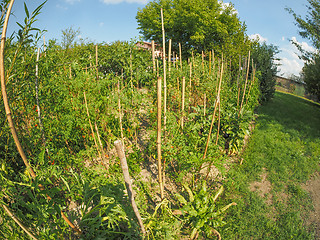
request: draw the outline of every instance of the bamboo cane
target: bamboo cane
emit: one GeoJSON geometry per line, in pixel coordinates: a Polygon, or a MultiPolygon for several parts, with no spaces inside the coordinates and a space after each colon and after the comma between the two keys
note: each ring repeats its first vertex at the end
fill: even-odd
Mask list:
{"type": "Polygon", "coordinates": [[[164,97],[163,101],[164,107],[163,121],[164,129],[164,138],[166,142],[166,125],[167,115],[166,117],[167,111],[167,91],[166,74],[166,62],[165,45],[165,34],[163,14],[163,10],[161,7],[161,21],[162,25],[163,49],[163,73],[164,91],[164,97]]]}
{"type": "Polygon", "coordinates": [[[216,139],[215,145],[219,144],[218,143],[220,128],[221,112],[221,107],[220,109],[221,105],[221,99],[219,95],[218,110],[218,125],[216,139]]]}
{"type": "Polygon", "coordinates": [[[182,67],[182,50],[181,43],[179,43],[179,57],[181,70],[181,72],[183,68],[182,67]]]}
{"type": "Polygon", "coordinates": [[[206,116],[206,95],[204,92],[204,116],[206,116]]]}
{"type": "Polygon", "coordinates": [[[220,95],[221,87],[223,72],[223,64],[224,66],[223,60],[221,66],[220,79],[219,84],[217,97],[214,109],[214,111],[211,124],[207,140],[205,150],[203,157],[203,159],[205,159],[208,148],[208,147],[210,140],[211,135],[214,122],[215,118],[216,110],[217,110],[217,106],[220,100],[220,95]]]}
{"type": "Polygon", "coordinates": [[[247,85],[249,73],[250,63],[250,50],[249,53],[247,67],[246,79],[245,83],[244,90],[241,103],[239,110],[238,116],[240,116],[243,105],[244,100],[246,92],[247,85]]]}
{"type": "Polygon", "coordinates": [[[98,47],[97,43],[95,47],[96,59],[96,80],[100,79],[99,78],[98,73],[98,47]]]}
{"type": "Polygon", "coordinates": [[[109,168],[109,162],[107,158],[106,160],[106,156],[102,143],[99,132],[96,122],[95,123],[95,128],[97,135],[97,137],[99,142],[100,148],[102,155],[102,161],[103,159],[102,163],[105,167],[107,171],[109,168]]]}
{"type": "Polygon", "coordinates": [[[7,214],[14,220],[27,235],[34,240],[37,240],[37,238],[23,225],[20,221],[9,209],[6,205],[2,204],[2,206],[7,214]]]}
{"type": "Polygon", "coordinates": [[[87,114],[90,127],[93,139],[94,139],[95,146],[97,151],[100,158],[101,160],[101,154],[99,150],[99,149],[95,136],[93,127],[91,121],[88,107],[87,103],[86,94],[84,90],[84,97],[86,109],[87,114]]]}
{"type": "Polygon", "coordinates": [[[169,39],[169,43],[168,58],[168,70],[169,76],[170,78],[171,66],[171,53],[172,43],[172,39],[169,39]]]}
{"type": "Polygon", "coordinates": [[[211,50],[209,53],[209,75],[211,75],[211,50]]]}
{"type": "Polygon", "coordinates": [[[181,129],[183,129],[184,125],[184,109],[185,105],[184,107],[185,103],[185,77],[183,77],[182,80],[182,99],[181,114],[181,129]]]}
{"type": "Polygon", "coordinates": [[[237,107],[239,106],[240,96],[240,84],[241,68],[241,55],[239,55],[239,67],[237,81],[238,94],[237,95],[237,107]]]}
{"type": "Polygon", "coordinates": [[[153,68],[153,72],[155,75],[156,71],[155,58],[155,45],[154,40],[151,41],[152,49],[152,56],[153,68]]]}
{"type": "Polygon", "coordinates": [[[118,78],[118,86],[117,84],[118,88],[118,104],[119,120],[119,125],[120,127],[121,139],[124,147],[124,138],[123,134],[122,119],[121,103],[120,98],[120,82],[118,78]]]}
{"type": "Polygon", "coordinates": [[[157,146],[158,164],[158,174],[160,190],[161,199],[165,198],[164,197],[164,193],[163,191],[164,189],[162,179],[163,181],[162,175],[161,156],[161,106],[161,94],[162,96],[161,89],[161,79],[159,76],[157,83],[157,146]]]}
{"type": "MultiPolygon", "coordinates": [[[[133,106],[133,70],[132,55],[132,49],[130,49],[130,77],[131,93],[131,103],[133,106]]],[[[154,64],[153,68],[154,66],[153,73],[155,73],[155,65],[154,64]]]]}
{"type": "MultiPolygon", "coordinates": [[[[7,27],[11,11],[14,1],[15,0],[11,0],[6,15],[3,25],[1,40],[0,53],[0,72],[1,84],[1,88],[5,110],[7,117],[8,123],[13,137],[19,153],[27,169],[27,170],[33,179],[36,178],[36,175],[29,163],[20,142],[18,138],[17,134],[12,117],[7,94],[6,88],[4,62],[4,52],[6,35],[7,27]]],[[[79,229],[72,224],[62,211],[61,210],[61,215],[66,222],[67,222],[69,226],[79,234],[81,234],[81,233],[80,229],[79,229]]],[[[43,186],[40,185],[40,188],[44,189],[43,186]]]]}
{"type": "Polygon", "coordinates": [[[192,59],[189,64],[189,110],[190,112],[190,108],[192,99],[192,59]]]}
{"type": "Polygon", "coordinates": [[[137,206],[133,195],[133,191],[129,173],[128,168],[127,162],[124,151],[123,147],[122,142],[121,140],[118,140],[114,142],[121,165],[123,173],[125,183],[128,194],[129,199],[131,203],[132,207],[137,219],[141,229],[141,230],[144,236],[146,233],[143,222],[141,217],[137,206]]]}
{"type": "Polygon", "coordinates": [[[252,62],[252,66],[253,70],[252,74],[251,81],[249,89],[246,100],[246,105],[247,105],[250,95],[251,90],[253,86],[255,79],[255,75],[256,69],[253,64],[253,59],[252,62]]]}
{"type": "Polygon", "coordinates": [[[49,152],[47,147],[46,146],[46,138],[43,124],[42,123],[41,112],[39,100],[39,84],[38,82],[39,78],[38,65],[40,54],[40,48],[38,48],[36,62],[36,66],[35,81],[36,97],[36,101],[38,117],[39,124],[42,137],[42,139],[43,145],[48,156],[49,154],[49,152]]]}

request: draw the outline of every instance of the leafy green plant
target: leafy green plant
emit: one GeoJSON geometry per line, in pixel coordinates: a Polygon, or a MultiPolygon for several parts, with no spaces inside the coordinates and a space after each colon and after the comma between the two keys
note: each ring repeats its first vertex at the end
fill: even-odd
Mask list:
{"type": "Polygon", "coordinates": [[[223,220],[224,216],[224,212],[230,207],[237,204],[233,202],[223,207],[218,207],[216,201],[223,191],[223,187],[222,185],[215,195],[211,195],[211,191],[208,190],[207,185],[205,181],[203,181],[202,184],[196,192],[192,191],[185,183],[183,186],[188,195],[188,199],[180,194],[175,195],[178,200],[183,206],[180,210],[182,211],[184,218],[186,222],[191,228],[191,232],[190,239],[196,239],[201,230],[204,232],[206,237],[211,237],[214,235],[221,235],[217,232],[216,228],[222,227],[225,223],[223,220]]]}

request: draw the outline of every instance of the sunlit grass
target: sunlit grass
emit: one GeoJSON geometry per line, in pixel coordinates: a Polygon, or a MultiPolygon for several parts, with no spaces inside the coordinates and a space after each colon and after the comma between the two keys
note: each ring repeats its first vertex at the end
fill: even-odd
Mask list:
{"type": "Polygon", "coordinates": [[[312,208],[312,203],[308,193],[301,188],[301,184],[310,178],[311,174],[319,170],[320,156],[320,106],[309,101],[290,95],[277,92],[275,98],[265,106],[261,106],[258,110],[259,115],[254,132],[243,155],[243,164],[229,173],[229,177],[226,183],[229,189],[229,197],[238,202],[238,208],[233,209],[233,213],[229,218],[230,222],[224,230],[224,239],[314,239],[311,227],[305,225],[303,218],[312,208]],[[249,190],[250,182],[261,181],[261,174],[265,174],[272,187],[264,196],[259,196],[257,191],[249,190]]]}

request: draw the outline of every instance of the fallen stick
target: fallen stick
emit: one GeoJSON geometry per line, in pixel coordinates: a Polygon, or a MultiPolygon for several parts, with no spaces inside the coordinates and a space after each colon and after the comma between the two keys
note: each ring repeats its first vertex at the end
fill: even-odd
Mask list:
{"type": "Polygon", "coordinates": [[[126,159],[121,140],[116,140],[114,143],[115,146],[117,151],[118,157],[119,157],[123,173],[125,183],[128,194],[129,199],[133,208],[133,210],[138,220],[138,222],[141,228],[143,235],[147,234],[146,233],[140,214],[134,199],[133,193],[132,186],[128,169],[127,161],[126,159]]]}

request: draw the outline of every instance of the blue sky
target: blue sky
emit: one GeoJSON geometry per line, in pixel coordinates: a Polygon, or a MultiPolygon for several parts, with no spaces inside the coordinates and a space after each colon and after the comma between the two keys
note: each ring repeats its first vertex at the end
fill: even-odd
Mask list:
{"type": "MultiPolygon", "coordinates": [[[[48,0],[39,16],[35,26],[48,31],[45,34],[46,39],[54,39],[61,40],[61,30],[65,29],[71,26],[75,29],[80,28],[82,38],[98,43],[103,42],[112,42],[118,40],[130,40],[138,37],[139,33],[137,29],[138,25],[135,18],[138,9],[144,7],[148,0],[48,0]]],[[[278,46],[281,52],[277,57],[281,58],[280,74],[286,76],[293,74],[298,75],[304,63],[297,56],[297,49],[288,41],[293,39],[303,44],[306,49],[311,49],[310,44],[306,40],[299,37],[297,28],[293,22],[293,17],[283,8],[290,7],[298,14],[305,16],[307,10],[306,5],[308,0],[231,0],[237,10],[240,20],[246,23],[247,27],[247,34],[253,37],[259,33],[261,41],[265,40],[268,44],[272,44],[278,46]]],[[[14,16],[11,17],[8,32],[9,35],[13,30],[17,28],[15,22],[22,22],[25,15],[24,10],[23,1],[16,1],[13,8],[14,16]]],[[[37,0],[27,0],[26,2],[30,12],[36,8],[43,1],[37,0]]],[[[225,3],[231,2],[224,0],[225,3]]]]}

